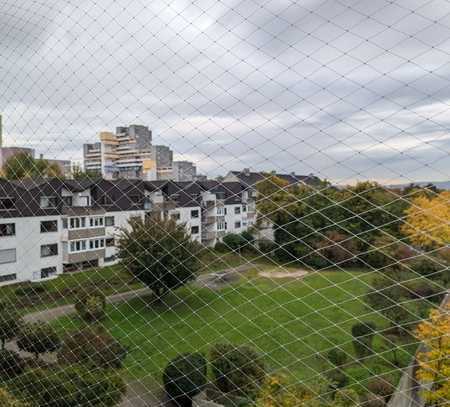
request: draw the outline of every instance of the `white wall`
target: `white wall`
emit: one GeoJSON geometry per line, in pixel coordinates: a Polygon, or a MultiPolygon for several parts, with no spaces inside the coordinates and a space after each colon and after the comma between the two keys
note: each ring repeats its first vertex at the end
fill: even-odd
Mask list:
{"type": "Polygon", "coordinates": [[[0,249],[16,249],[16,263],[0,264],[0,276],[15,273],[17,274],[17,281],[28,281],[40,278],[40,272],[42,268],[55,266],[59,275],[62,271],[62,247],[61,240],[62,224],[60,216],[45,216],[41,217],[24,217],[18,218],[0,219],[0,224],[9,223],[15,223],[16,236],[0,237],[0,249]],[[58,255],[54,256],[41,258],[40,251],[40,246],[44,244],[51,244],[58,243],[58,255]],[[54,232],[40,233],[40,222],[43,220],[58,220],[58,231],[54,232]]]}

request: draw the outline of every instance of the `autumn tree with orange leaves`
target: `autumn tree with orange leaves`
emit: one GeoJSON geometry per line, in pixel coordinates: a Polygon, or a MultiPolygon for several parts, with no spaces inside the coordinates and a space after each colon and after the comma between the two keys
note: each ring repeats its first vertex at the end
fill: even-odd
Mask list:
{"type": "Polygon", "coordinates": [[[423,322],[417,327],[416,334],[417,338],[424,344],[424,351],[419,352],[417,356],[419,367],[417,373],[417,379],[427,386],[421,393],[428,406],[438,407],[442,407],[450,405],[450,303],[447,303],[445,307],[431,311],[429,319],[423,322]]]}

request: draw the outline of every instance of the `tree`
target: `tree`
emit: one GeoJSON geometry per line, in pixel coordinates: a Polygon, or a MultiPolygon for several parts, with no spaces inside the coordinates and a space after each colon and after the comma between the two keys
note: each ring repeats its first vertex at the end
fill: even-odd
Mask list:
{"type": "Polygon", "coordinates": [[[163,378],[164,386],[167,394],[172,402],[181,407],[188,407],[192,406],[192,398],[203,390],[207,382],[207,362],[204,356],[198,353],[189,353],[179,355],[168,364],[164,371],[163,378]]]}
{"type": "Polygon", "coordinates": [[[97,171],[91,170],[84,170],[78,165],[74,165],[72,169],[72,175],[75,180],[97,180],[95,179],[101,178],[101,174],[97,171]]]}
{"type": "Polygon", "coordinates": [[[99,290],[95,290],[88,292],[83,292],[77,299],[75,303],[75,308],[78,313],[83,320],[88,323],[95,322],[101,320],[105,317],[106,313],[106,298],[104,294],[99,290]]]}
{"type": "Polygon", "coordinates": [[[6,341],[13,339],[18,333],[20,328],[21,322],[20,316],[19,316],[18,312],[13,309],[8,309],[0,311],[0,335],[1,349],[4,349],[6,341]]]}
{"type": "Polygon", "coordinates": [[[359,358],[370,356],[373,352],[373,339],[375,332],[376,326],[371,322],[360,322],[362,323],[357,323],[352,326],[351,330],[353,338],[353,343],[356,355],[359,358]]]}
{"type": "Polygon", "coordinates": [[[434,197],[420,196],[412,200],[412,204],[406,211],[406,221],[402,228],[403,232],[413,244],[425,248],[433,248],[445,246],[450,240],[450,226],[449,222],[450,216],[450,191],[444,191],[434,197]]]}
{"type": "Polygon", "coordinates": [[[184,285],[195,278],[195,274],[199,268],[198,253],[201,245],[191,239],[183,224],[178,226],[173,219],[162,219],[155,217],[146,217],[144,221],[140,218],[131,220],[128,228],[122,228],[118,243],[118,255],[124,266],[135,277],[146,285],[160,298],[168,292],[184,285]]]}
{"type": "Polygon", "coordinates": [[[62,177],[62,174],[58,165],[54,163],[50,163],[46,160],[42,159],[36,159],[27,153],[18,153],[8,159],[4,165],[3,169],[3,173],[6,178],[12,180],[17,180],[27,178],[52,177],[62,177]]]}
{"type": "Polygon", "coordinates": [[[26,405],[18,400],[5,389],[4,388],[0,388],[0,406],[5,407],[26,407],[26,405]]]}
{"type": "Polygon", "coordinates": [[[60,340],[55,330],[50,325],[39,323],[35,323],[31,324],[27,324],[23,326],[17,338],[17,345],[20,350],[34,354],[36,359],[38,359],[39,355],[43,353],[52,352],[58,349],[60,345],[60,340]]]}
{"type": "Polygon", "coordinates": [[[429,320],[426,320],[419,325],[416,330],[416,336],[424,345],[424,350],[417,353],[417,358],[418,363],[417,378],[427,385],[422,394],[425,400],[430,406],[441,407],[448,406],[450,402],[450,307],[450,303],[448,303],[441,309],[437,309],[431,311],[429,320]]]}

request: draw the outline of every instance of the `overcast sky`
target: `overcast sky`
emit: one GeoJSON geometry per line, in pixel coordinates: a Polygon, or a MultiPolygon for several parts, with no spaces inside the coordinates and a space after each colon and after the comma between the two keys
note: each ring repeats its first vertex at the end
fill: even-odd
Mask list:
{"type": "Polygon", "coordinates": [[[177,158],[194,160],[201,172],[215,175],[247,166],[256,169],[315,174],[342,183],[363,179],[377,179],[383,182],[450,179],[450,2],[446,0],[329,0],[197,0],[140,0],[0,0],[0,110],[3,114],[5,142],[12,145],[30,145],[48,157],[81,160],[82,143],[96,141],[98,132],[133,123],[147,125],[152,129],[155,144],[170,144],[177,158]]]}

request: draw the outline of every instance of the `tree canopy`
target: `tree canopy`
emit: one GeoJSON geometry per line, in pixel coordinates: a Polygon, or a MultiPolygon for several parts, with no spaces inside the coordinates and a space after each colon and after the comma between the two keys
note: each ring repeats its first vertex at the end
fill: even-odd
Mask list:
{"type": "Polygon", "coordinates": [[[36,159],[27,153],[18,153],[7,160],[3,167],[2,171],[5,178],[12,180],[17,180],[27,178],[52,177],[62,177],[63,175],[59,167],[56,163],[51,163],[44,159],[36,159]]]}

